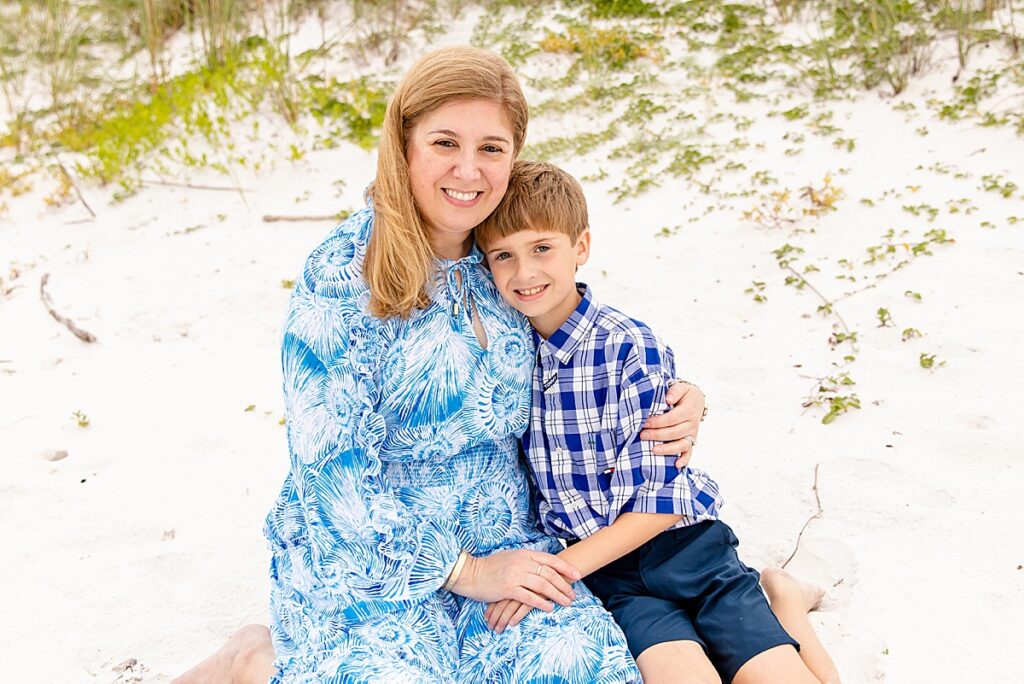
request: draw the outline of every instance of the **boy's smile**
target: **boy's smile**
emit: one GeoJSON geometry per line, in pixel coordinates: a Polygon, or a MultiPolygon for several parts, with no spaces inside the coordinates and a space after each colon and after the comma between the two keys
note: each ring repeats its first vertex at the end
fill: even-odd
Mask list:
{"type": "Polygon", "coordinates": [[[503,298],[530,319],[531,323],[540,335],[546,338],[556,331],[570,316],[580,301],[575,279],[577,268],[586,263],[589,256],[590,232],[584,230],[574,245],[567,234],[557,231],[527,229],[495,240],[487,248],[487,259],[499,291],[503,298]]]}
{"type": "Polygon", "coordinates": [[[539,298],[542,292],[546,291],[549,285],[542,285],[540,286],[524,289],[514,290],[514,291],[518,298],[523,301],[533,301],[539,298]]]}

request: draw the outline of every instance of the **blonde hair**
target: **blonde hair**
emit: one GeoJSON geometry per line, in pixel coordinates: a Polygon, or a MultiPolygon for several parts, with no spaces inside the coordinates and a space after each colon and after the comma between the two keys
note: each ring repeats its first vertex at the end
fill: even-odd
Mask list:
{"type": "Polygon", "coordinates": [[[589,228],[587,206],[582,188],[573,176],[553,164],[529,161],[516,161],[512,169],[506,193],[499,205],[475,230],[475,236],[481,247],[485,248],[496,240],[524,230],[546,230],[565,233],[574,245],[581,234],[589,228]]]}
{"type": "Polygon", "coordinates": [[[416,308],[429,306],[426,286],[432,270],[434,257],[426,230],[413,198],[407,158],[407,144],[413,129],[423,116],[452,101],[482,99],[495,102],[503,107],[513,134],[513,158],[522,150],[528,119],[528,107],[517,78],[507,62],[494,52],[468,46],[442,48],[425,55],[409,69],[389,101],[381,133],[376,178],[367,194],[374,205],[375,217],[363,270],[370,292],[370,312],[377,317],[407,316],[416,308]]]}

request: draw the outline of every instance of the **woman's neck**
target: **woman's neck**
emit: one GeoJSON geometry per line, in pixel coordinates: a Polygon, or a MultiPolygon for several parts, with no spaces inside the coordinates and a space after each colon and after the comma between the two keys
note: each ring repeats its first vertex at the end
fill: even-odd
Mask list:
{"type": "Polygon", "coordinates": [[[439,258],[453,260],[458,260],[468,255],[473,245],[473,235],[472,230],[463,235],[456,233],[440,233],[436,231],[429,231],[428,239],[435,255],[439,258]]]}

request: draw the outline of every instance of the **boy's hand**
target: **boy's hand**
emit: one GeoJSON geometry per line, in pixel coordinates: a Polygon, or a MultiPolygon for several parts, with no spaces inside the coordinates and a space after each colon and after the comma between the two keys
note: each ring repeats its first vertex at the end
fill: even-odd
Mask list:
{"type": "Polygon", "coordinates": [[[697,386],[684,382],[675,382],[666,390],[666,403],[672,407],[668,412],[648,418],[640,435],[641,439],[664,442],[656,445],[653,450],[656,455],[680,455],[674,464],[678,468],[685,467],[689,461],[693,447],[696,442],[700,423],[705,409],[705,396],[697,386]]]}
{"type": "Polygon", "coordinates": [[[533,608],[513,599],[508,599],[487,605],[484,616],[489,628],[499,633],[503,632],[506,628],[516,626],[533,608]]]}

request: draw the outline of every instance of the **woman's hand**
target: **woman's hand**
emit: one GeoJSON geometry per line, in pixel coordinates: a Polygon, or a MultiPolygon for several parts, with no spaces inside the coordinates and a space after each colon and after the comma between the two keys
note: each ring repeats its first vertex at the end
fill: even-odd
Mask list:
{"type": "Polygon", "coordinates": [[[454,593],[485,603],[494,603],[507,599],[513,599],[527,606],[550,612],[554,608],[552,601],[567,607],[576,596],[571,584],[581,578],[580,572],[567,562],[552,554],[522,549],[501,551],[485,557],[469,556],[461,574],[452,589],[454,593]]]}
{"type": "Polygon", "coordinates": [[[705,396],[697,386],[682,382],[676,382],[666,390],[666,403],[672,407],[667,413],[649,417],[640,435],[641,439],[650,440],[664,443],[655,445],[653,452],[662,455],[680,454],[674,465],[680,469],[688,465],[697,436],[705,405],[705,396]]]}
{"type": "Polygon", "coordinates": [[[488,605],[484,615],[488,627],[500,634],[508,627],[514,627],[534,608],[512,599],[507,599],[488,605]]]}

